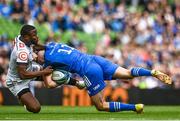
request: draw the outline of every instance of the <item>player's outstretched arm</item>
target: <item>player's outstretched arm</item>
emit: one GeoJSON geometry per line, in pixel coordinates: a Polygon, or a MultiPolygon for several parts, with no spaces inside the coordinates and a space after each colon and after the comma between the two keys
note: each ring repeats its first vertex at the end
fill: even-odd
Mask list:
{"type": "MultiPolygon", "coordinates": [[[[45,86],[45,87],[50,88],[55,88],[61,85],[59,84],[58,84],[54,81],[52,79],[52,74],[48,74],[50,75],[44,75],[43,78],[45,86]]],[[[66,82],[65,85],[68,85],[75,86],[79,89],[84,89],[85,88],[85,84],[84,81],[81,81],[71,78],[70,79],[67,84],[66,82]]]]}
{"type": "Polygon", "coordinates": [[[40,76],[48,74],[52,72],[54,70],[50,67],[48,67],[40,71],[27,71],[27,64],[19,63],[17,69],[21,79],[29,79],[40,76]]]}

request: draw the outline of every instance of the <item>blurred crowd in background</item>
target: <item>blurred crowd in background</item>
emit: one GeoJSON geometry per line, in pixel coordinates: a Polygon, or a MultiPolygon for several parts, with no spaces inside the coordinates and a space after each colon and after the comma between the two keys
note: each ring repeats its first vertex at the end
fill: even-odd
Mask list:
{"type": "MultiPolygon", "coordinates": [[[[74,33],[68,44],[86,53],[88,49],[85,44],[78,39],[76,35],[76,31],[81,31],[88,34],[99,33],[102,35],[97,43],[93,54],[99,55],[107,58],[123,67],[128,68],[139,66],[151,69],[156,69],[166,73],[172,77],[173,81],[173,85],[169,87],[156,80],[155,78],[149,77],[142,77],[127,81],[123,80],[118,80],[110,82],[111,85],[116,86],[121,86],[125,88],[137,87],[142,89],[163,88],[171,88],[180,89],[180,0],[12,0],[0,0],[0,16],[25,24],[35,25],[35,23],[44,24],[48,27],[49,35],[45,42],[54,41],[59,42],[58,38],[53,38],[53,34],[57,32],[69,31],[73,31],[74,33]],[[114,37],[109,36],[111,32],[115,33],[114,37]]],[[[10,52],[12,48],[11,43],[8,39],[8,32],[7,35],[1,35],[0,42],[0,75],[1,85],[5,86],[5,79],[8,65],[10,52]]]]}

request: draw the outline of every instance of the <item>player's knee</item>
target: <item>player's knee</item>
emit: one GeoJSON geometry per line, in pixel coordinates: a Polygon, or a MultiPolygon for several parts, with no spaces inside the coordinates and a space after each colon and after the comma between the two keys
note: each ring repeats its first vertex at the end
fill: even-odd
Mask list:
{"type": "Polygon", "coordinates": [[[35,106],[27,107],[25,108],[30,112],[35,113],[39,113],[41,109],[41,106],[39,105],[33,105],[35,106]]]}
{"type": "Polygon", "coordinates": [[[36,105],[33,109],[33,113],[39,113],[41,109],[41,106],[39,104],[37,107],[36,105]]]}

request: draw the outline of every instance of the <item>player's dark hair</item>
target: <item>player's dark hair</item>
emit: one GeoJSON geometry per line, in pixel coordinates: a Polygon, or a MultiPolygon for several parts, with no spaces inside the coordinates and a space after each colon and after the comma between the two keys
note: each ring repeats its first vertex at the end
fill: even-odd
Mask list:
{"type": "Polygon", "coordinates": [[[37,28],[33,27],[35,26],[27,25],[23,25],[23,27],[21,29],[20,33],[22,36],[27,35],[29,35],[29,32],[37,28]]]}

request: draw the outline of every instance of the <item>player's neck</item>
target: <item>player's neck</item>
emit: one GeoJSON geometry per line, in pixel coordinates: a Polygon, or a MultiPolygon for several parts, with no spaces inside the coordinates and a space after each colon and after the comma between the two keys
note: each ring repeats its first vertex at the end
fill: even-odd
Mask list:
{"type": "Polygon", "coordinates": [[[31,43],[29,43],[22,37],[24,36],[20,36],[19,40],[20,38],[20,42],[21,40],[26,46],[30,47],[31,43]]]}
{"type": "Polygon", "coordinates": [[[24,44],[25,42],[22,36],[20,36],[19,38],[20,42],[21,40],[24,44]]]}

